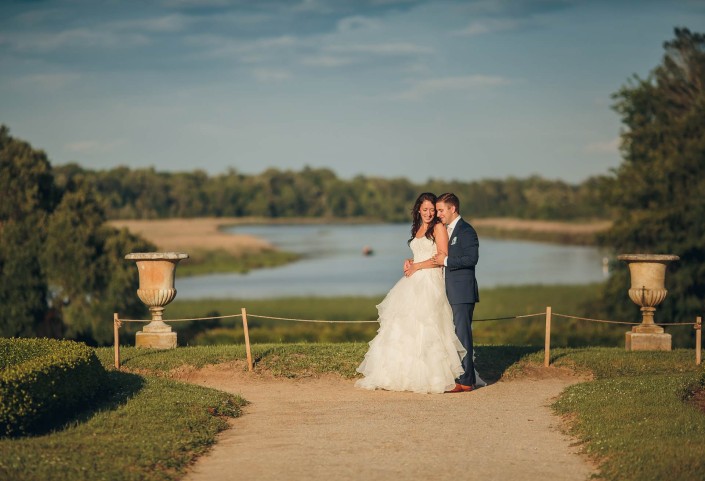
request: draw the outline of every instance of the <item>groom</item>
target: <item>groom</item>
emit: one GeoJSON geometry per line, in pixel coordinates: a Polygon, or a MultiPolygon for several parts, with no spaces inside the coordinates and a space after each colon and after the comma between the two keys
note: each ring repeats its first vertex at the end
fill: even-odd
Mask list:
{"type": "Polygon", "coordinates": [[[477,234],[474,228],[460,217],[459,199],[452,193],[444,193],[437,198],[436,207],[437,216],[447,227],[449,236],[448,255],[438,254],[433,257],[434,265],[439,266],[445,266],[445,275],[446,293],[452,309],[456,334],[467,352],[462,362],[464,373],[456,381],[456,385],[450,392],[472,391],[476,383],[473,355],[472,321],[475,303],[480,301],[475,275],[475,267],[478,261],[479,253],[479,243],[477,234]]]}

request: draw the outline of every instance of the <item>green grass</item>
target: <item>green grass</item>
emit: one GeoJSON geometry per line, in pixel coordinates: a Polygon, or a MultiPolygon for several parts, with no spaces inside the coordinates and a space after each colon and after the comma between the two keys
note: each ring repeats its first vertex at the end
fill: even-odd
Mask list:
{"type": "MultiPolygon", "coordinates": [[[[111,371],[118,392],[111,403],[97,408],[86,418],[45,436],[0,441],[0,479],[154,479],[178,479],[186,465],[212,443],[216,432],[226,425],[220,415],[237,415],[244,401],[226,394],[165,379],[175,369],[235,361],[245,370],[245,350],[243,345],[192,346],[166,351],[122,348],[123,367],[146,376],[111,371]]],[[[622,348],[552,349],[552,365],[592,373],[596,380],[569,387],[553,406],[558,413],[568,416],[572,433],[580,439],[586,451],[598,461],[601,477],[611,480],[700,480],[705,469],[705,416],[689,404],[690,395],[705,385],[705,369],[695,365],[693,349],[680,349],[669,352],[627,352],[622,348]]],[[[352,378],[367,349],[367,343],[253,344],[252,349],[257,368],[284,378],[298,378],[333,373],[352,378]]],[[[485,379],[493,382],[501,377],[518,377],[543,362],[543,352],[540,347],[480,345],[476,349],[478,370],[485,379]]],[[[106,366],[112,366],[112,348],[98,348],[97,355],[106,366]]]]}
{"type": "MultiPolygon", "coordinates": [[[[361,361],[368,347],[367,343],[348,343],[312,344],[300,343],[298,344],[253,344],[251,348],[253,359],[258,369],[267,369],[277,376],[288,377],[303,377],[328,373],[335,373],[347,377],[355,376],[355,369],[361,361]]],[[[199,368],[209,364],[215,364],[233,361],[246,361],[245,345],[218,345],[216,346],[196,346],[164,351],[144,349],[129,347],[121,349],[121,365],[129,370],[146,371],[162,375],[168,375],[170,371],[186,367],[199,368]]],[[[96,350],[99,359],[106,365],[113,365],[113,350],[109,348],[100,348],[96,350]]],[[[244,362],[241,369],[246,370],[244,362]]]]}
{"type": "MultiPolygon", "coordinates": [[[[210,312],[217,312],[221,315],[230,314],[240,314],[241,308],[245,307],[249,313],[278,317],[335,320],[371,320],[376,319],[377,313],[375,306],[382,300],[382,296],[365,297],[361,296],[326,297],[296,297],[272,299],[213,299],[179,300],[178,295],[176,300],[169,304],[165,310],[166,318],[190,318],[204,315],[210,312]]],[[[224,321],[224,325],[240,323],[236,320],[224,321]]],[[[259,320],[251,319],[250,324],[256,325],[259,320]]]]}
{"type": "MultiPolygon", "coordinates": [[[[165,317],[169,319],[215,316],[240,313],[242,307],[246,307],[248,313],[277,317],[347,321],[377,319],[376,306],[384,296],[373,297],[297,298],[267,299],[263,300],[229,299],[176,300],[166,308],[165,317]]],[[[543,312],[549,304],[555,312],[580,316],[593,315],[592,308],[601,291],[601,284],[571,285],[543,285],[511,286],[483,289],[475,311],[475,319],[494,318],[543,312]]],[[[266,320],[249,317],[250,341],[261,343],[298,342],[367,342],[373,338],[378,328],[378,324],[307,324],[288,321],[266,320]]],[[[481,344],[543,345],[545,318],[541,316],[536,318],[473,323],[475,335],[481,344]]],[[[599,345],[616,346],[624,343],[625,326],[586,323],[582,321],[556,319],[553,324],[553,344],[561,346],[599,345]]],[[[232,344],[245,342],[240,318],[233,318],[220,321],[202,321],[172,324],[177,333],[180,345],[232,344]]],[[[134,332],[127,333],[122,339],[122,343],[134,343],[134,332]]]]}
{"type": "Polygon", "coordinates": [[[32,480],[175,480],[180,478],[189,464],[215,442],[216,434],[227,427],[226,417],[237,417],[245,401],[238,397],[218,391],[159,378],[112,371],[110,375],[113,388],[109,402],[97,406],[79,419],[46,435],[13,439],[0,439],[0,479],[17,481],[32,480]]]}
{"type": "MultiPolygon", "coordinates": [[[[325,374],[337,374],[347,378],[352,378],[358,376],[355,370],[362,360],[368,348],[368,343],[352,342],[348,343],[324,343],[252,344],[251,350],[256,369],[266,370],[277,376],[291,378],[314,376],[325,374]]],[[[244,345],[214,345],[212,346],[196,346],[164,351],[125,347],[121,348],[121,365],[129,370],[169,376],[170,372],[188,367],[200,368],[206,365],[242,360],[241,369],[246,371],[246,355],[244,345]]],[[[511,346],[477,345],[476,350],[476,363],[483,378],[487,380],[497,380],[515,363],[527,355],[539,351],[539,347],[527,346],[511,346]]],[[[113,366],[113,348],[99,348],[95,350],[102,363],[107,366],[113,366]]]]}
{"type": "Polygon", "coordinates": [[[705,470],[705,415],[684,401],[681,395],[684,387],[695,379],[693,375],[652,375],[606,379],[580,385],[567,390],[555,407],[559,413],[577,413],[577,420],[571,432],[586,442],[586,452],[593,456],[599,461],[601,474],[604,479],[625,481],[630,480],[702,480],[705,470]]]}
{"type": "Polygon", "coordinates": [[[300,255],[293,253],[272,250],[242,255],[234,255],[224,250],[197,250],[191,252],[189,260],[180,264],[178,270],[178,276],[192,276],[221,273],[246,273],[253,269],[272,267],[283,265],[300,259],[300,255]]]}
{"type": "MultiPolygon", "coordinates": [[[[629,352],[622,348],[591,347],[573,349],[559,348],[551,349],[551,365],[558,367],[567,367],[579,372],[588,372],[592,374],[598,379],[633,376],[694,373],[702,371],[702,367],[695,366],[695,351],[691,349],[676,349],[670,352],[656,351],[637,351],[629,352]]],[[[525,358],[512,369],[520,369],[527,364],[542,364],[544,356],[543,350],[525,358]]]]}
{"type": "MultiPolygon", "coordinates": [[[[705,414],[690,403],[691,395],[705,386],[705,368],[695,365],[695,355],[692,349],[680,349],[669,352],[627,352],[623,349],[587,348],[583,349],[558,349],[552,352],[552,361],[555,366],[570,367],[579,371],[592,373],[596,380],[569,387],[552,407],[560,414],[567,415],[571,425],[570,432],[581,440],[586,452],[598,462],[601,479],[626,481],[673,480],[701,480],[705,471],[705,414]]],[[[508,371],[513,376],[520,376],[523,368],[543,362],[543,351],[529,355],[508,371]]]]}

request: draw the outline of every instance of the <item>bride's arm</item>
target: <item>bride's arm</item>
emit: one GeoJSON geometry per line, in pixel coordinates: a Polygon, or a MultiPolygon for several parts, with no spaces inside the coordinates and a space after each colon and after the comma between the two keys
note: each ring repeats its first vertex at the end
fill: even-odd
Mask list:
{"type": "MultiPolygon", "coordinates": [[[[448,253],[448,244],[449,240],[447,228],[440,222],[434,226],[434,232],[435,240],[437,248],[437,255],[441,254],[446,257],[448,253]]],[[[434,264],[434,267],[441,267],[438,266],[434,264]]]]}
{"type": "MultiPolygon", "coordinates": [[[[438,255],[443,253],[443,257],[447,255],[448,241],[448,235],[445,226],[441,223],[437,223],[434,227],[434,236],[438,255]]],[[[429,259],[418,263],[412,263],[405,271],[405,276],[409,277],[418,270],[432,268],[442,267],[434,263],[433,257],[429,259]]]]}

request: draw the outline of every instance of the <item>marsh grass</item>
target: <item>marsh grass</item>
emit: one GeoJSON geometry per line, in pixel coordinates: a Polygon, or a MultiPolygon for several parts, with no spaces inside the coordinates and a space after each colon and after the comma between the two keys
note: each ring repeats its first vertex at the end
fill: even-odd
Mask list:
{"type": "MultiPolygon", "coordinates": [[[[478,320],[544,312],[548,305],[556,312],[584,317],[596,316],[595,306],[601,293],[602,284],[582,285],[541,285],[509,286],[481,289],[481,302],[476,305],[473,328],[478,343],[500,345],[544,345],[545,316],[535,318],[482,322],[478,320]]],[[[176,300],[166,308],[166,317],[171,319],[215,316],[241,313],[241,307],[246,307],[249,314],[298,319],[311,319],[335,321],[373,321],[377,319],[376,305],[382,300],[383,296],[363,297],[319,297],[268,299],[222,299],[176,300]]],[[[367,342],[373,338],[379,326],[375,323],[359,324],[317,324],[263,319],[249,317],[250,341],[259,343],[300,342],[367,342]]],[[[617,346],[624,343],[624,326],[588,323],[583,321],[556,318],[553,324],[552,345],[573,347],[590,345],[617,346]]],[[[244,343],[241,318],[231,318],[218,321],[197,321],[186,323],[172,323],[181,345],[204,345],[244,343]]],[[[123,331],[122,343],[133,343],[135,326],[132,331],[123,331]]]]}
{"type": "Polygon", "coordinates": [[[191,251],[189,259],[178,265],[178,276],[183,277],[223,273],[246,273],[254,269],[275,267],[296,261],[301,258],[298,254],[274,250],[266,250],[254,252],[234,254],[224,249],[191,251]]]}

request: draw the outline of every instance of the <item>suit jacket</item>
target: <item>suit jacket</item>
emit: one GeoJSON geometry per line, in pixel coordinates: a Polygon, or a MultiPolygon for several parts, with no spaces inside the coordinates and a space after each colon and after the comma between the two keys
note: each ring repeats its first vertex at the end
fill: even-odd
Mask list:
{"type": "Polygon", "coordinates": [[[447,296],[450,304],[479,303],[479,293],[475,273],[475,269],[479,256],[479,241],[476,231],[471,225],[461,218],[456,225],[449,239],[447,265],[445,271],[445,282],[447,296]]]}

